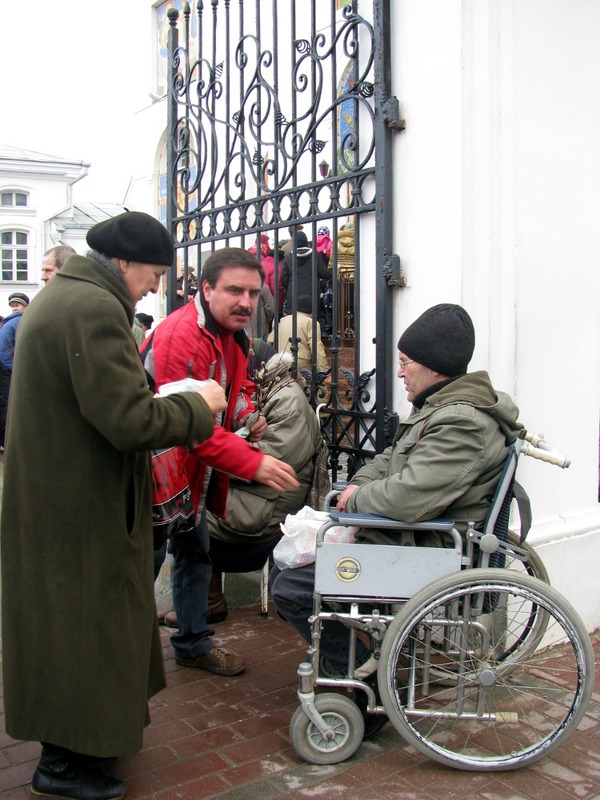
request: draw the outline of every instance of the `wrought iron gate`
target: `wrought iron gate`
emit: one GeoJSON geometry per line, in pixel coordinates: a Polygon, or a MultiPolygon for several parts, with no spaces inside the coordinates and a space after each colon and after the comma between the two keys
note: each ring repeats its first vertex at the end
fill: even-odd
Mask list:
{"type": "MultiPolygon", "coordinates": [[[[275,258],[275,330],[282,298],[279,282],[283,269],[277,255],[285,242],[302,228],[312,246],[311,260],[313,313],[313,340],[319,327],[326,342],[330,371],[317,371],[315,351],[312,372],[306,373],[312,405],[327,404],[320,418],[330,447],[333,478],[352,474],[371,453],[385,448],[398,422],[391,405],[395,361],[391,336],[392,287],[403,285],[399,259],[392,251],[393,195],[391,161],[393,132],[403,128],[390,86],[390,0],[286,0],[199,0],[194,8],[169,9],[168,143],[167,162],[167,225],[174,234],[185,287],[189,269],[200,270],[205,253],[224,245],[260,248],[262,234],[268,235],[275,258]],[[325,280],[318,279],[316,241],[323,226],[328,228],[333,242],[325,280]]],[[[298,257],[294,247],[288,257],[291,280],[286,311],[295,314],[298,257]]],[[[168,287],[168,309],[175,303],[175,277],[168,287]]],[[[297,350],[295,322],[291,340],[293,353],[297,350]]]]}

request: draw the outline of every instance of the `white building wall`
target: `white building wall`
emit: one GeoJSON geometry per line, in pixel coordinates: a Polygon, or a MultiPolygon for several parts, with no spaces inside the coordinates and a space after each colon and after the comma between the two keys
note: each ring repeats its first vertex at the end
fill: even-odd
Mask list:
{"type": "Polygon", "coordinates": [[[28,237],[29,281],[0,281],[0,315],[5,316],[9,313],[8,298],[15,291],[25,292],[31,300],[43,286],[41,282],[41,263],[44,252],[58,242],[53,242],[48,238],[49,218],[69,208],[73,185],[87,174],[88,163],[82,162],[70,162],[57,160],[41,155],[36,160],[31,153],[10,151],[0,145],[0,190],[26,193],[29,204],[25,207],[0,207],[0,231],[18,230],[26,232],[28,237]]]}
{"type": "MultiPolygon", "coordinates": [[[[551,445],[571,456],[572,466],[565,471],[526,458],[519,474],[532,499],[535,522],[529,539],[539,545],[554,585],[574,603],[590,627],[600,625],[600,588],[595,574],[600,555],[600,515],[598,507],[599,286],[600,238],[600,96],[596,89],[600,66],[600,4],[592,0],[397,0],[393,4],[393,92],[399,99],[407,127],[394,144],[396,243],[408,280],[408,288],[396,291],[397,334],[425,308],[440,301],[463,303],[474,319],[478,339],[472,367],[488,369],[496,386],[514,395],[527,428],[544,433],[551,445]]],[[[399,383],[398,406],[406,401],[399,383]]]]}

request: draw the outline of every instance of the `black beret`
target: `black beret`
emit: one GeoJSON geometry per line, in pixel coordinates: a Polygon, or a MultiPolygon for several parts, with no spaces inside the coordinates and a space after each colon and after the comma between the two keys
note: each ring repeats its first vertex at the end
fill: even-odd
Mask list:
{"type": "Polygon", "coordinates": [[[129,211],[99,223],[89,230],[86,237],[87,242],[92,249],[110,258],[114,257],[136,262],[168,266],[172,266],[175,259],[175,251],[172,237],[164,226],[153,217],[143,212],[129,211]]]}
{"type": "Polygon", "coordinates": [[[473,354],[475,343],[474,326],[468,313],[460,306],[452,304],[439,304],[428,309],[404,331],[398,342],[398,349],[411,359],[445,376],[452,377],[465,374],[473,354]]]}
{"type": "Polygon", "coordinates": [[[150,315],[140,312],[135,315],[136,319],[142,324],[147,325],[145,326],[151,327],[154,321],[154,317],[150,315]]]}

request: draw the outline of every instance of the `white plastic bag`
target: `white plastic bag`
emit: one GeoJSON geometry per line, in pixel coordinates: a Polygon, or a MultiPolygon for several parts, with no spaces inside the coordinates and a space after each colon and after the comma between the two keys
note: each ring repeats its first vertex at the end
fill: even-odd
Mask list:
{"type": "MultiPolygon", "coordinates": [[[[275,563],[280,569],[301,567],[314,562],[316,550],[316,536],[319,529],[330,517],[326,512],[317,511],[308,506],[305,506],[295,514],[286,516],[284,522],[280,525],[283,535],[273,551],[273,558],[275,563]]],[[[359,529],[351,526],[333,526],[326,531],[325,542],[341,542],[350,543],[354,542],[359,529]]]]}

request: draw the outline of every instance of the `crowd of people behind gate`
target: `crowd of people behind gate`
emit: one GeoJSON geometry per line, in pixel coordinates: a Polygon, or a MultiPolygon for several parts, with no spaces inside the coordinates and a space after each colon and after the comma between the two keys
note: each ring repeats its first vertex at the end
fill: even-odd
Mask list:
{"type": "MultiPolygon", "coordinates": [[[[214,643],[209,611],[209,586],[220,583],[220,572],[264,564],[279,538],[282,518],[305,503],[322,440],[318,421],[290,367],[290,360],[258,337],[246,335],[268,280],[261,262],[270,252],[227,247],[214,251],[203,265],[198,281],[187,280],[188,298],[153,329],[153,318],[134,312],[137,301],[154,292],[175,261],[174,242],[165,228],[147,213],[127,212],[90,228],[87,255],[48,253],[44,291],[30,305],[28,296],[15,292],[9,300],[12,312],[0,329],[12,342],[2,517],[2,583],[3,675],[7,734],[15,738],[40,741],[43,750],[32,780],[32,796],[108,800],[124,797],[126,786],[103,769],[110,761],[139,751],[148,717],[148,699],[165,685],[153,589],[162,556],[153,550],[150,450],[174,446],[182,449],[194,514],[191,530],[172,537],[174,628],[171,640],[177,664],[231,677],[245,670],[239,656],[214,643]],[[178,382],[192,378],[197,388],[182,390],[178,382]],[[141,347],[136,343],[136,327],[142,331],[141,347]],[[69,441],[69,458],[60,449],[69,441]]],[[[379,514],[410,523],[438,515],[483,523],[509,445],[519,433],[518,412],[510,397],[494,389],[486,372],[467,372],[475,344],[474,326],[465,308],[441,303],[423,312],[400,336],[398,372],[413,408],[387,449],[354,475],[336,503],[339,510],[379,514]]],[[[310,316],[314,266],[319,280],[327,280],[328,232],[319,231],[315,255],[303,231],[297,231],[282,264],[283,307],[310,316]]],[[[271,571],[271,590],[276,609],[308,642],[314,575],[312,567],[271,571]]],[[[335,673],[346,659],[344,633],[332,626],[321,644],[326,668],[335,673]]],[[[372,681],[373,655],[363,642],[357,649],[357,675],[372,681]]],[[[375,541],[416,546],[416,538],[405,531],[401,535],[373,533],[375,541]]]]}

